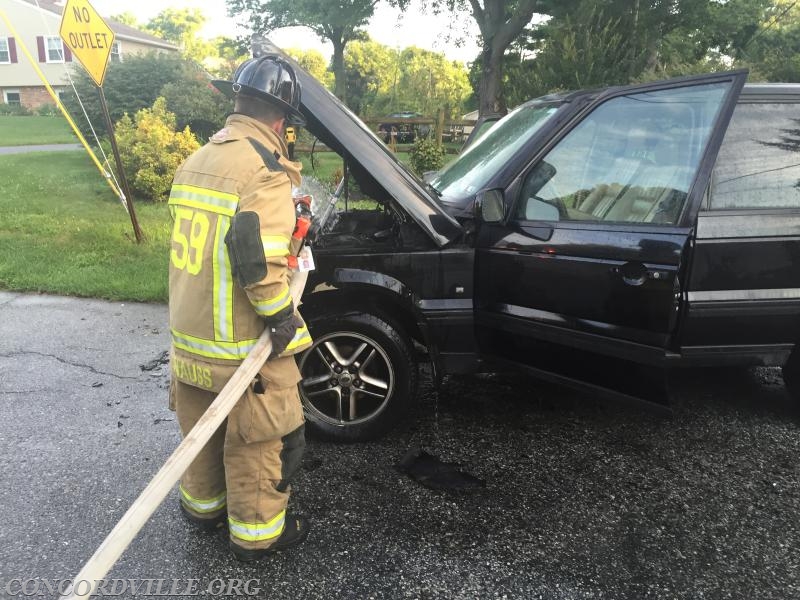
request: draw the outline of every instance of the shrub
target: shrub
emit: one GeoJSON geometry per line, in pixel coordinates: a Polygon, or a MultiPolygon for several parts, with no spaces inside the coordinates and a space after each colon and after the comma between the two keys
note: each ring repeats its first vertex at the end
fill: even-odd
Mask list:
{"type": "Polygon", "coordinates": [[[40,105],[35,109],[36,115],[43,116],[55,116],[60,113],[60,112],[56,105],[48,103],[44,103],[40,105]]]}
{"type": "Polygon", "coordinates": [[[30,111],[22,106],[17,104],[8,104],[0,103],[0,115],[25,116],[31,115],[30,111]]]}
{"type": "Polygon", "coordinates": [[[410,155],[411,165],[414,171],[420,176],[427,171],[435,171],[441,169],[444,163],[445,153],[445,149],[430,138],[419,137],[414,143],[410,155]]]}
{"type": "Polygon", "coordinates": [[[126,113],[117,124],[116,133],[122,161],[133,192],[146,198],[158,201],[166,201],[175,172],[182,162],[193,152],[199,148],[199,144],[187,126],[181,131],[176,131],[176,116],[167,110],[165,98],[157,98],[151,110],[146,108],[138,111],[133,120],[126,113]]]}
{"type": "MultiPolygon", "coordinates": [[[[116,122],[126,113],[132,116],[141,109],[151,107],[158,97],[166,97],[168,109],[176,116],[178,126],[182,129],[187,125],[204,138],[206,131],[214,132],[222,126],[226,111],[233,109],[229,101],[209,85],[209,79],[195,63],[175,55],[149,53],[126,55],[124,62],[110,63],[103,87],[112,121],[116,122]]],[[[86,109],[88,116],[98,133],[105,132],[105,122],[102,114],[97,88],[84,69],[76,67],[72,75],[76,89],[86,109]]],[[[64,100],[65,106],[76,119],[83,134],[89,137],[91,132],[76,98],[69,97],[64,100]]]]}
{"type": "Polygon", "coordinates": [[[223,126],[226,116],[233,108],[232,102],[215,88],[205,76],[198,76],[193,78],[187,77],[180,81],[167,83],[161,90],[160,96],[166,99],[168,110],[176,115],[178,128],[182,129],[188,126],[198,139],[204,142],[223,126]]]}

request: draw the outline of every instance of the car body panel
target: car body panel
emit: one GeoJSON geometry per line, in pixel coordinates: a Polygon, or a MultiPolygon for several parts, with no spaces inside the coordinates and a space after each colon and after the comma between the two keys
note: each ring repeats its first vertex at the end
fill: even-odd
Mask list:
{"type": "Polygon", "coordinates": [[[659,403],[666,402],[666,391],[652,370],[640,365],[662,365],[678,322],[682,282],[693,228],[686,226],[686,214],[700,203],[714,159],[744,79],[743,72],[715,76],[683,79],[655,84],[610,89],[595,96],[531,158],[530,165],[504,188],[508,217],[499,224],[482,224],[478,234],[476,266],[476,325],[481,354],[519,363],[570,381],[586,383],[594,388],[659,403]],[[728,86],[695,169],[682,216],[676,216],[676,225],[595,221],[543,220],[511,217],[525,177],[539,168],[542,158],[592,113],[613,98],[724,82],[728,86]]]}
{"type": "MultiPolygon", "coordinates": [[[[529,369],[543,377],[620,398],[664,402],[663,366],[717,354],[720,348],[736,343],[729,320],[740,308],[757,318],[747,326],[748,347],[732,351],[740,359],[748,354],[784,358],[796,339],[797,328],[785,327],[800,314],[792,290],[800,296],[792,271],[798,254],[791,226],[786,239],[769,244],[765,269],[772,282],[765,287],[748,248],[761,243],[752,213],[715,215],[703,210],[703,198],[724,133],[746,75],[741,71],[633,86],[574,92],[537,100],[560,106],[553,118],[527,139],[518,152],[491,175],[483,189],[458,197],[436,197],[424,183],[407,171],[375,135],[323,87],[301,71],[304,111],[311,131],[349,162],[358,180],[378,200],[394,202],[425,234],[431,245],[399,236],[394,245],[375,249],[323,247],[316,248],[318,269],[310,277],[306,299],[343,297],[348,305],[367,306],[397,321],[410,320],[402,327],[427,347],[438,374],[508,366],[529,369]],[[525,178],[547,153],[604,102],[627,95],[725,81],[729,86],[692,173],[682,210],[671,224],[510,219],[525,178]],[[506,218],[500,223],[481,223],[474,211],[483,190],[501,190],[506,200],[506,218]],[[764,298],[729,296],[721,306],[717,293],[734,291],[720,266],[738,260],[741,289],[766,289],[764,298]],[[740,229],[755,225],[751,233],[723,245],[712,231],[732,226],[740,229]],[[763,332],[783,323],[786,332],[777,338],[763,332]],[[786,313],[788,322],[775,315],[786,313]]],[[[766,215],[764,231],[782,227],[775,215],[766,215]]],[[[751,97],[774,98],[773,90],[751,88],[751,97]]]]}
{"type": "Polygon", "coordinates": [[[800,262],[800,205],[769,208],[716,208],[711,197],[717,186],[737,180],[749,183],[751,175],[764,179],[744,186],[745,194],[754,195],[765,193],[781,179],[790,178],[783,185],[797,190],[797,122],[800,117],[800,87],[796,85],[762,84],[746,86],[740,97],[720,159],[724,168],[732,155],[752,154],[755,160],[747,165],[756,170],[724,174],[731,167],[715,172],[715,177],[698,216],[691,269],[686,288],[678,351],[683,364],[701,365],[736,364],[784,365],[800,333],[800,280],[797,267],[800,262]],[[773,152],[780,152],[789,169],[776,168],[767,156],[759,154],[764,147],[771,147],[773,152]],[[767,124],[758,114],[767,109],[772,119],[767,124]],[[750,129],[739,129],[739,117],[749,123],[750,129]],[[749,111],[760,112],[748,116],[749,111]]]}
{"type": "Polygon", "coordinates": [[[316,270],[310,273],[304,298],[311,313],[329,311],[334,303],[342,304],[345,309],[368,309],[383,315],[391,322],[413,320],[413,328],[429,351],[436,376],[446,373],[469,372],[477,366],[478,357],[473,318],[474,268],[474,251],[466,246],[451,249],[401,252],[350,253],[325,249],[315,251],[316,270]]]}

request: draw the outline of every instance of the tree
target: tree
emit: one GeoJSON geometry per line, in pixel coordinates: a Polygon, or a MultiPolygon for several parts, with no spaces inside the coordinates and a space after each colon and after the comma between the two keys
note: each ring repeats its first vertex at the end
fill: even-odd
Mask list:
{"type": "Polygon", "coordinates": [[[251,56],[249,51],[243,48],[242,44],[235,39],[223,36],[219,36],[210,41],[216,49],[216,56],[203,62],[203,66],[216,78],[230,80],[237,67],[251,56]]]}
{"type": "Polygon", "coordinates": [[[454,12],[469,12],[479,27],[482,41],[482,49],[479,58],[480,71],[479,92],[479,114],[500,113],[506,112],[506,104],[502,89],[504,58],[506,51],[530,23],[535,13],[547,14],[553,3],[558,4],[555,0],[428,0],[423,3],[428,4],[436,11],[444,9],[454,12]]]}
{"type": "Polygon", "coordinates": [[[747,49],[753,41],[771,30],[776,31],[776,21],[787,23],[787,16],[796,2],[789,0],[598,0],[566,0],[552,6],[548,13],[553,17],[547,24],[538,27],[535,33],[541,50],[569,29],[584,20],[584,15],[594,12],[596,21],[588,30],[593,36],[605,30],[608,35],[619,36],[627,49],[627,56],[614,58],[622,61],[627,70],[620,69],[618,65],[608,65],[617,72],[615,83],[648,80],[673,75],[699,73],[730,67],[733,60],[741,61],[751,54],[747,49]]]}
{"type": "Polygon", "coordinates": [[[151,19],[145,26],[145,30],[167,41],[174,43],[180,47],[183,55],[200,63],[206,59],[216,55],[216,49],[214,44],[198,36],[199,31],[207,20],[200,9],[192,8],[177,9],[173,8],[166,8],[151,19]]]}
{"type": "Polygon", "coordinates": [[[332,64],[335,82],[335,94],[341,99],[345,100],[345,82],[344,51],[348,43],[363,38],[364,34],[363,28],[374,14],[374,8],[377,0],[340,0],[336,2],[328,2],[320,0],[226,0],[229,13],[233,16],[248,14],[247,23],[253,33],[267,33],[272,30],[284,27],[299,26],[309,27],[319,38],[332,42],[333,48],[332,64]]]}
{"type": "Polygon", "coordinates": [[[748,66],[751,70],[750,79],[766,81],[798,81],[800,77],[800,3],[793,0],[764,0],[760,3],[755,0],[750,0],[750,16],[745,27],[739,27],[740,33],[736,38],[739,43],[730,48],[730,54],[737,58],[737,65],[748,66]]]}
{"type": "Polygon", "coordinates": [[[373,40],[369,40],[355,41],[349,44],[344,57],[348,104],[353,111],[362,116],[374,116],[388,112],[396,107],[397,93],[400,76],[400,53],[373,40]]]}
{"type": "Polygon", "coordinates": [[[136,28],[140,27],[136,17],[132,12],[127,11],[113,16],[110,16],[111,20],[136,28]]]}
{"type": "Polygon", "coordinates": [[[443,54],[414,47],[403,49],[400,58],[400,76],[398,101],[403,108],[417,111],[429,116],[435,115],[438,110],[443,110],[446,118],[450,117],[453,111],[460,108],[471,92],[467,71],[460,62],[447,60],[443,54]]]}
{"type": "Polygon", "coordinates": [[[233,108],[231,100],[214,88],[206,77],[198,73],[192,76],[188,72],[181,80],[168,83],[161,88],[159,95],[165,99],[168,110],[175,114],[177,129],[182,130],[187,127],[196,135],[198,139],[204,142],[212,135],[222,127],[226,116],[233,108]]]}
{"type": "MultiPolygon", "coordinates": [[[[763,40],[771,35],[766,29],[776,16],[772,0],[729,0],[725,2],[714,0],[564,0],[548,9],[550,19],[531,28],[515,42],[513,53],[507,55],[504,91],[511,104],[545,93],[559,90],[622,84],[729,69],[736,58],[736,64],[742,64],[743,51],[764,32],[763,40]],[[761,22],[768,26],[759,28],[761,22]]],[[[778,52],[784,57],[792,55],[788,47],[778,52]]],[[[762,62],[755,68],[760,72],[767,68],[762,62]]],[[[786,67],[792,62],[783,58],[780,63],[786,67]]]]}
{"type": "Polygon", "coordinates": [[[466,69],[459,61],[448,61],[443,54],[414,47],[405,48],[401,52],[369,39],[353,42],[348,46],[345,57],[348,105],[361,116],[374,116],[400,110],[419,112],[432,117],[440,109],[445,111],[446,116],[461,108],[471,89],[466,69]]]}
{"type": "Polygon", "coordinates": [[[322,53],[316,50],[305,50],[293,48],[289,48],[284,51],[299,64],[304,70],[328,88],[333,88],[333,75],[328,67],[328,63],[322,53]]]}
{"type": "MultiPolygon", "coordinates": [[[[133,114],[142,109],[151,107],[157,98],[162,95],[168,96],[168,109],[175,114],[181,128],[192,124],[207,123],[198,132],[202,136],[220,126],[226,111],[230,109],[230,104],[224,96],[211,87],[205,74],[194,61],[172,54],[151,53],[142,55],[129,54],[123,62],[111,63],[103,85],[112,120],[116,122],[126,113],[133,114]]],[[[84,69],[76,67],[73,71],[73,80],[91,122],[101,134],[105,131],[103,118],[96,86],[84,69]]],[[[71,114],[80,115],[82,111],[77,99],[69,97],[64,102],[71,114]]],[[[80,130],[87,136],[92,135],[88,123],[79,122],[80,130]]]]}
{"type": "Polygon", "coordinates": [[[505,51],[531,21],[537,9],[541,10],[539,0],[483,0],[483,7],[479,0],[469,0],[472,14],[480,29],[483,44],[480,59],[482,71],[479,90],[479,114],[504,113],[507,108],[502,94],[503,62],[505,51]]]}
{"type": "Polygon", "coordinates": [[[580,9],[548,24],[545,30],[546,34],[535,46],[535,58],[523,59],[507,66],[506,97],[515,104],[537,96],[556,91],[623,84],[628,83],[632,72],[637,74],[641,71],[643,63],[643,49],[634,47],[635,37],[624,33],[619,16],[610,18],[593,2],[585,2],[580,5],[580,9]]]}

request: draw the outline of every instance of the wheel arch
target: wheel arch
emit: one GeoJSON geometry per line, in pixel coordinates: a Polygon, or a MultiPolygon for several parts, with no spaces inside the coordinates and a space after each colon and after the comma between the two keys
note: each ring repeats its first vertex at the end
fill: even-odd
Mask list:
{"type": "Polygon", "coordinates": [[[310,321],[317,315],[333,312],[371,312],[398,326],[399,330],[412,340],[426,347],[434,369],[438,371],[436,345],[430,338],[426,320],[415,304],[416,296],[405,284],[385,274],[355,269],[337,269],[333,281],[318,284],[308,288],[304,295],[301,311],[310,321]]]}

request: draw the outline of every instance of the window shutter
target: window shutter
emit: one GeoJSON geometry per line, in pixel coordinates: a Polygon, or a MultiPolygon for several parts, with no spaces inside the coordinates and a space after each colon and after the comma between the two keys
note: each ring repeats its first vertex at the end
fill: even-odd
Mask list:
{"type": "Polygon", "coordinates": [[[72,62],[73,58],[72,52],[70,50],[66,45],[62,43],[63,53],[65,62],[72,62]]]}
{"type": "Polygon", "coordinates": [[[45,51],[45,45],[43,36],[37,36],[37,40],[38,56],[39,62],[42,63],[46,62],[47,57],[45,51]]]}
{"type": "Polygon", "coordinates": [[[7,37],[10,60],[11,63],[18,63],[17,55],[15,39],[14,37],[7,37]]]}

